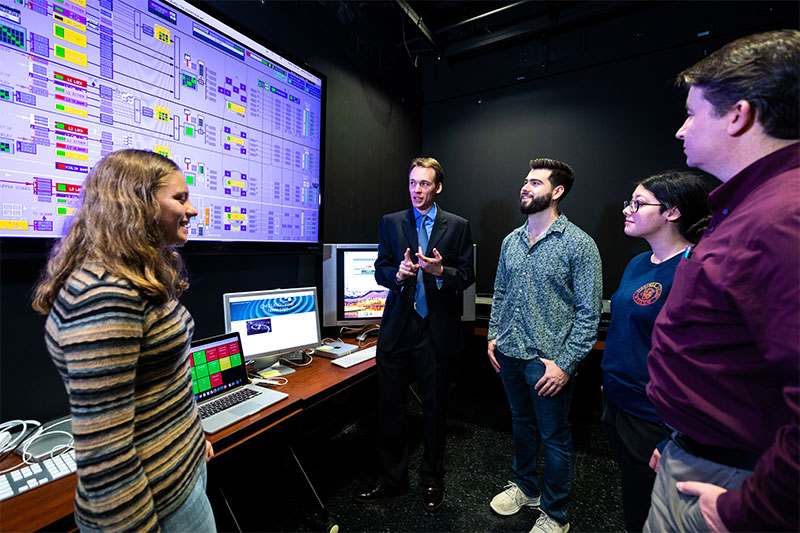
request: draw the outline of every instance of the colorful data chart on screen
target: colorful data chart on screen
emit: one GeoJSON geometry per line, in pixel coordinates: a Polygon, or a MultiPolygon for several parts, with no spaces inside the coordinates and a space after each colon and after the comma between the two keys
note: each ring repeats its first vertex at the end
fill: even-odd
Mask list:
{"type": "Polygon", "coordinates": [[[0,0],[0,237],[61,237],[80,205],[80,199],[68,191],[81,189],[88,172],[103,157],[122,148],[153,151],[173,160],[184,174],[192,201],[201,214],[190,227],[190,240],[319,243],[321,133],[323,78],[223,24],[184,0],[0,0]],[[46,191],[46,181],[66,188],[46,191]]]}
{"type": "Polygon", "coordinates": [[[197,351],[190,354],[191,373],[193,392],[199,399],[208,393],[219,391],[226,381],[222,378],[225,372],[243,364],[243,358],[238,347],[238,343],[234,342],[228,344],[197,351]]]}

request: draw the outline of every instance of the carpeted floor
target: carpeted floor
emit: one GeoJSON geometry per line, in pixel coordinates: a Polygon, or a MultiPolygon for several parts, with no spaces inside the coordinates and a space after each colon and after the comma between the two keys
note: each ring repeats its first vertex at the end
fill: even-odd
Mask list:
{"type": "MultiPolygon", "coordinates": [[[[299,427],[300,438],[291,437],[292,446],[330,515],[323,515],[284,442],[252,444],[238,454],[212,466],[212,482],[209,488],[220,530],[267,531],[320,531],[337,524],[341,531],[412,531],[416,532],[529,531],[538,516],[537,510],[525,509],[513,516],[503,517],[492,512],[487,503],[509,481],[513,447],[507,403],[498,384],[476,391],[462,385],[452,395],[448,432],[446,502],[436,514],[428,514],[423,510],[415,471],[421,455],[421,411],[415,400],[409,399],[409,441],[411,461],[411,488],[407,494],[371,504],[361,504],[351,499],[354,491],[368,482],[374,469],[374,445],[370,410],[363,407],[370,404],[374,389],[356,391],[334,405],[326,406],[299,427]],[[236,473],[244,461],[254,465],[254,475],[243,481],[236,473]],[[218,496],[218,486],[223,486],[228,505],[236,516],[235,523],[218,496]]],[[[573,425],[576,460],[571,505],[571,531],[623,531],[618,473],[599,425],[599,405],[573,403],[573,425]]]]}

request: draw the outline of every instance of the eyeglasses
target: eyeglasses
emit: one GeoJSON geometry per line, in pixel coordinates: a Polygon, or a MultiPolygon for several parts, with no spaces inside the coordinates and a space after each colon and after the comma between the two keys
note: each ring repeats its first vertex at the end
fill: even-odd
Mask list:
{"type": "Polygon", "coordinates": [[[660,203],[647,203],[634,200],[628,201],[623,201],[623,209],[629,209],[632,214],[638,211],[640,206],[663,206],[666,204],[660,203]]]}

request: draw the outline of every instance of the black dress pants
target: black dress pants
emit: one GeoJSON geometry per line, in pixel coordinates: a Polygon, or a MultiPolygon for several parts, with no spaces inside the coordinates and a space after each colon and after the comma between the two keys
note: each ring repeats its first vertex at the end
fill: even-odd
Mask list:
{"type": "Polygon", "coordinates": [[[376,359],[378,378],[378,445],[381,464],[385,481],[394,486],[402,486],[408,483],[408,440],[406,407],[409,385],[416,379],[422,402],[423,418],[424,452],[419,471],[421,478],[427,480],[436,479],[441,480],[445,474],[444,461],[446,405],[449,382],[449,368],[448,357],[437,350],[431,334],[429,321],[412,312],[409,317],[400,340],[392,351],[377,350],[376,359]]]}
{"type": "Polygon", "coordinates": [[[651,495],[657,474],[649,466],[649,460],[655,447],[669,435],[665,428],[657,423],[636,417],[620,409],[613,403],[604,399],[604,407],[602,417],[602,426],[620,468],[624,519],[626,532],[641,532],[647,519],[651,501],[651,495]]]}

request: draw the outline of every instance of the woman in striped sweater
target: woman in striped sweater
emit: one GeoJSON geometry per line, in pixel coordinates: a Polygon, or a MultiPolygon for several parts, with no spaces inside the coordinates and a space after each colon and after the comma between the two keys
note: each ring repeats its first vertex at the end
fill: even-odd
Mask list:
{"type": "Polygon", "coordinates": [[[194,327],[191,315],[176,299],[188,288],[180,256],[173,246],[187,241],[189,219],[198,213],[189,201],[187,185],[178,167],[171,160],[151,152],[127,149],[109,154],[92,169],[83,186],[83,201],[66,236],[54,247],[34,295],[33,308],[48,316],[44,333],[48,349],[63,379],[70,401],[78,477],[74,516],[81,531],[138,530],[215,531],[214,518],[205,492],[206,462],[214,454],[210,444],[205,440],[191,388],[188,349],[194,327]]]}

